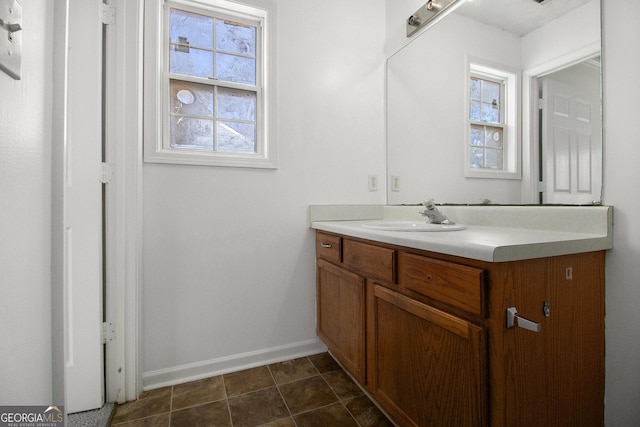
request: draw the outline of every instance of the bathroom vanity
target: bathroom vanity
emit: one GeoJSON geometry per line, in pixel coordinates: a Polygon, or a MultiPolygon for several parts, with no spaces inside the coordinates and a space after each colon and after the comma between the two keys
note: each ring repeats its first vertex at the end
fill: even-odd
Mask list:
{"type": "Polygon", "coordinates": [[[553,223],[544,225],[547,212],[538,207],[533,217],[507,212],[498,213],[527,224],[527,229],[514,223],[497,227],[483,216],[455,208],[449,216],[469,220],[465,230],[446,232],[375,231],[362,225],[410,213],[411,208],[387,208],[374,212],[368,212],[312,215],[312,226],[316,231],[317,275],[317,333],[333,355],[400,426],[603,426],[604,414],[604,251],[611,247],[611,208],[595,207],[588,218],[553,218],[553,223]]]}

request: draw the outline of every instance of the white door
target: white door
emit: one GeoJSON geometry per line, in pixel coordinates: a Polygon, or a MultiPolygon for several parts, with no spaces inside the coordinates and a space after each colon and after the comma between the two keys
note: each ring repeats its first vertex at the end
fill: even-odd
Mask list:
{"type": "Polygon", "coordinates": [[[542,95],[544,102],[542,117],[542,146],[543,150],[542,167],[542,180],[544,184],[543,203],[558,204],[590,204],[601,199],[602,174],[601,165],[602,150],[600,116],[599,79],[585,87],[578,83],[581,79],[575,78],[576,84],[558,81],[548,76],[542,79],[542,95]]]}
{"type": "Polygon", "coordinates": [[[102,407],[104,400],[103,348],[101,335],[102,317],[102,184],[100,180],[100,169],[102,157],[102,43],[101,0],[70,0],[68,16],[68,41],[66,104],[67,109],[66,122],[64,188],[64,283],[65,341],[65,409],[68,414],[102,407]]]}

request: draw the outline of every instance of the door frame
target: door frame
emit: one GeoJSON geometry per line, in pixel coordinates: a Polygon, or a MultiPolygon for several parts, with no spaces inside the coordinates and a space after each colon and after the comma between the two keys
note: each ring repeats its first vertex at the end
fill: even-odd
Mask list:
{"type": "Polygon", "coordinates": [[[538,111],[538,95],[539,91],[538,78],[578,63],[601,54],[601,42],[596,42],[562,56],[523,71],[522,100],[522,169],[521,202],[525,204],[539,204],[539,191],[538,184],[540,180],[539,167],[540,162],[539,147],[539,129],[540,123],[538,111]]]}
{"type": "Polygon", "coordinates": [[[109,0],[108,4],[114,9],[113,22],[106,26],[105,39],[106,54],[105,73],[105,123],[106,159],[111,181],[107,184],[106,203],[107,228],[106,233],[107,261],[106,270],[105,319],[115,330],[115,335],[105,348],[106,401],[121,403],[137,399],[142,391],[142,302],[141,291],[143,275],[142,262],[142,128],[143,48],[142,25],[144,0],[109,0]]]}

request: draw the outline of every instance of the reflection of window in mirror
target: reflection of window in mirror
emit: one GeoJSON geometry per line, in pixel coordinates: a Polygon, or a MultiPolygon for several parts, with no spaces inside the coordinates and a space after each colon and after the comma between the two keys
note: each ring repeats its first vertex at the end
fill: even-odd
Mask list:
{"type": "Polygon", "coordinates": [[[503,107],[504,81],[476,76],[472,74],[470,81],[469,119],[470,123],[470,167],[476,169],[503,170],[503,137],[505,133],[504,111],[503,107]]]}
{"type": "Polygon", "coordinates": [[[467,77],[467,118],[465,152],[465,176],[471,178],[491,178],[514,179],[520,178],[520,157],[518,115],[518,76],[516,72],[505,67],[490,65],[476,61],[469,61],[467,77]]]}

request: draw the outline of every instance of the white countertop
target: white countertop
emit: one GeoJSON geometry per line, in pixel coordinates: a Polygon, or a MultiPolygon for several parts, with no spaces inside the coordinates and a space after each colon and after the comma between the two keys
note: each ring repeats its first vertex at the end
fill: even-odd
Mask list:
{"type": "MultiPolygon", "coordinates": [[[[336,220],[335,215],[328,220],[313,220],[319,218],[312,213],[311,227],[315,229],[395,245],[490,262],[502,262],[604,250],[612,247],[611,229],[612,223],[612,207],[598,207],[601,211],[594,216],[594,211],[584,211],[585,215],[590,215],[590,226],[577,229],[570,227],[570,231],[558,230],[554,224],[551,229],[529,228],[532,222],[523,217],[523,225],[519,224],[513,220],[519,214],[510,207],[503,211],[496,207],[491,207],[499,214],[510,213],[509,226],[484,225],[481,220],[464,212],[467,228],[463,230],[442,232],[386,231],[364,228],[363,224],[390,218],[381,211],[382,215],[371,215],[378,217],[354,220],[352,216],[347,215],[345,220],[336,220]]],[[[561,215],[570,215],[574,219],[573,224],[581,219],[576,217],[575,209],[569,208],[566,212],[555,208],[547,211],[543,206],[535,211],[537,217],[547,215],[551,225],[564,220],[561,215]]],[[[413,207],[409,216],[417,209],[413,207]]],[[[395,220],[399,215],[392,215],[395,220]]]]}

